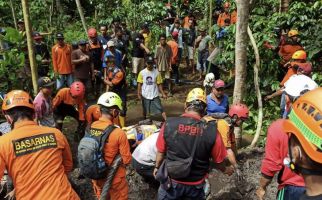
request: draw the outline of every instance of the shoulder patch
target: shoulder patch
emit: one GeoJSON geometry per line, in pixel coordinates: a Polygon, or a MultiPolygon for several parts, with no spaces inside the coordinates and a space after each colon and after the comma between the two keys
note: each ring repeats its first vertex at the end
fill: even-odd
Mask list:
{"type": "Polygon", "coordinates": [[[36,152],[44,149],[55,148],[57,147],[57,140],[54,133],[44,133],[46,134],[42,134],[24,138],[12,141],[15,154],[17,157],[36,152]]]}

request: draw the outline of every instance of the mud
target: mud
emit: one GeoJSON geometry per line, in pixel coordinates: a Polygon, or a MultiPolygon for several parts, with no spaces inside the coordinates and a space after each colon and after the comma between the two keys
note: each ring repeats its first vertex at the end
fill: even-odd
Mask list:
{"type": "MultiPolygon", "coordinates": [[[[214,169],[212,169],[209,175],[209,180],[211,187],[211,192],[207,199],[210,200],[257,200],[255,193],[260,175],[260,168],[264,150],[260,148],[252,150],[244,150],[240,152],[238,157],[244,179],[241,181],[237,181],[236,175],[228,176],[214,169]]],[[[129,185],[129,199],[138,200],[147,200],[156,199],[157,189],[144,181],[141,176],[130,170],[127,177],[129,185]]],[[[75,189],[79,194],[82,200],[95,200],[90,180],[86,179],[78,179],[79,173],[78,169],[75,169],[71,176],[72,182],[76,185],[75,189]]],[[[276,180],[273,180],[272,184],[268,187],[265,199],[276,199],[277,185],[276,180]]]]}

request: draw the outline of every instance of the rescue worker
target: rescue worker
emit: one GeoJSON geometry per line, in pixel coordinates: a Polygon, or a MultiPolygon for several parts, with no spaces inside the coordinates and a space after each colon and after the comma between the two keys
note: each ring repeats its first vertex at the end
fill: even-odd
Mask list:
{"type": "Polygon", "coordinates": [[[56,123],[56,128],[60,130],[62,130],[63,124],[63,122],[66,116],[70,116],[77,120],[78,124],[77,133],[75,136],[75,140],[79,140],[78,139],[83,137],[84,133],[85,123],[85,103],[84,99],[85,91],[85,87],[82,82],[76,81],[69,87],[71,88],[64,88],[60,89],[53,100],[53,105],[54,115],[56,123]]]}
{"type": "Polygon", "coordinates": [[[288,120],[284,120],[281,126],[284,133],[287,133],[288,143],[288,157],[283,161],[292,171],[303,176],[305,184],[306,191],[300,198],[300,200],[318,200],[322,199],[322,144],[322,135],[321,126],[322,106],[321,102],[322,96],[322,88],[318,88],[305,94],[296,101],[293,105],[293,109],[290,114],[288,120]]]}
{"type": "Polygon", "coordinates": [[[67,174],[73,169],[72,157],[69,145],[64,135],[58,130],[54,128],[44,127],[38,126],[36,122],[33,120],[34,112],[33,102],[29,94],[21,90],[13,90],[6,95],[2,105],[2,109],[8,122],[11,124],[12,130],[11,132],[1,137],[0,144],[0,180],[6,168],[14,183],[16,199],[42,199],[59,200],[63,199],[76,200],[80,199],[72,188],[68,180],[67,174]]]}
{"type": "MultiPolygon", "coordinates": [[[[305,191],[303,178],[291,172],[290,168],[285,168],[283,160],[287,155],[288,151],[288,138],[286,134],[283,134],[283,119],[279,119],[271,124],[268,129],[266,142],[265,149],[265,156],[262,162],[261,172],[260,185],[256,193],[259,199],[263,199],[267,187],[271,182],[275,174],[279,173],[278,178],[278,190],[277,199],[290,200],[298,200],[301,195],[305,191]]],[[[287,83],[285,87],[285,91],[287,99],[290,99],[290,103],[292,103],[304,93],[317,87],[311,87],[307,85],[311,85],[307,80],[303,80],[301,76],[295,76],[290,79],[287,83]]]]}
{"type": "Polygon", "coordinates": [[[101,117],[101,113],[100,110],[99,105],[95,104],[90,106],[89,106],[86,111],[85,114],[86,121],[87,125],[89,125],[96,121],[101,117]]]}
{"type": "Polygon", "coordinates": [[[225,2],[223,6],[224,8],[224,12],[220,14],[217,21],[217,25],[220,27],[223,27],[225,24],[225,20],[228,19],[229,19],[230,23],[232,20],[232,15],[229,11],[230,7],[230,3],[229,2],[225,2]]]}
{"type": "Polygon", "coordinates": [[[249,111],[248,107],[244,104],[239,103],[231,106],[229,110],[229,118],[227,119],[218,119],[217,124],[218,131],[220,134],[223,140],[223,142],[227,150],[227,157],[230,162],[234,168],[238,178],[242,178],[240,170],[236,160],[237,150],[234,131],[234,127],[241,127],[243,121],[247,120],[249,115],[249,111]]]}
{"type": "Polygon", "coordinates": [[[165,123],[162,127],[156,143],[157,149],[156,163],[154,171],[155,176],[163,172],[162,168],[166,167],[172,184],[161,185],[158,192],[158,199],[205,199],[205,193],[203,189],[209,168],[211,156],[216,167],[227,174],[232,174],[232,168],[224,166],[227,153],[221,137],[217,132],[214,121],[205,122],[201,121],[206,109],[206,97],[204,91],[200,88],[195,88],[189,92],[186,101],[185,108],[185,112],[181,117],[171,118],[167,119],[165,123]],[[208,126],[202,126],[206,123],[208,126]],[[159,167],[161,171],[158,173],[159,167]],[[167,161],[163,162],[164,158],[167,161]]]}
{"type": "Polygon", "coordinates": [[[121,97],[122,101],[122,110],[119,117],[121,127],[125,127],[125,120],[127,108],[126,106],[127,100],[127,95],[126,78],[124,70],[120,67],[116,66],[115,60],[115,56],[108,56],[105,58],[106,64],[106,79],[104,79],[104,82],[107,86],[107,91],[111,91],[117,94],[121,97]]]}
{"type": "MultiPolygon", "coordinates": [[[[131,156],[129,143],[128,143],[126,134],[120,129],[116,127],[111,133],[104,147],[104,156],[105,162],[109,165],[111,165],[116,155],[119,154],[121,155],[123,164],[119,168],[116,173],[112,182],[111,187],[109,191],[109,196],[111,200],[128,200],[128,185],[126,179],[126,165],[130,164],[131,160],[131,156]]],[[[117,118],[122,109],[122,101],[120,97],[115,93],[111,92],[106,92],[100,96],[97,103],[100,107],[102,115],[99,120],[92,123],[90,131],[93,129],[102,133],[107,127],[113,124],[112,122],[114,118],[117,118]]],[[[99,200],[100,197],[105,180],[92,180],[94,191],[99,200]]]]}
{"type": "MultiPolygon", "coordinates": [[[[87,34],[89,39],[89,43],[87,46],[87,48],[91,56],[93,64],[94,70],[94,74],[95,76],[91,83],[92,85],[93,91],[92,91],[95,97],[98,98],[101,93],[102,82],[101,78],[103,73],[102,72],[102,64],[103,48],[103,44],[102,41],[98,39],[97,32],[95,28],[92,28],[88,29],[87,34]]],[[[104,35],[101,37],[104,38],[104,35]]],[[[104,26],[100,27],[103,28],[104,26]]]]}
{"type": "Polygon", "coordinates": [[[291,59],[293,54],[297,51],[299,50],[303,50],[303,48],[299,41],[299,36],[298,38],[299,32],[296,30],[293,29],[288,32],[288,37],[284,44],[281,46],[278,53],[279,55],[282,59],[280,63],[281,66],[283,66],[291,59]]]}

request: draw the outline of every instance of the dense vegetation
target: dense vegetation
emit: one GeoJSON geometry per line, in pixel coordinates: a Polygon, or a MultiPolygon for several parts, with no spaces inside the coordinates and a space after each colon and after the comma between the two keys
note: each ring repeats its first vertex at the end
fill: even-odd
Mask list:
{"type": "MultiPolygon", "coordinates": [[[[299,29],[301,41],[308,53],[309,60],[314,64],[314,73],[313,78],[320,84],[322,80],[321,68],[322,64],[322,3],[320,0],[310,1],[291,1],[288,12],[279,13],[279,1],[275,0],[258,0],[251,3],[250,22],[249,26],[252,31],[260,51],[261,63],[259,76],[260,78],[260,85],[263,95],[267,94],[278,88],[277,75],[279,58],[276,53],[263,47],[265,40],[275,45],[277,40],[277,35],[274,31],[274,27],[299,29]]],[[[126,21],[130,30],[138,30],[140,25],[145,22],[149,23],[152,33],[152,47],[156,44],[159,33],[163,31],[160,26],[160,22],[167,11],[163,4],[167,2],[143,0],[119,0],[115,1],[109,0],[82,0],[81,2],[85,15],[86,22],[88,26],[98,27],[101,24],[109,24],[117,18],[126,21]]],[[[63,31],[68,42],[76,41],[81,38],[86,38],[76,7],[75,1],[71,0],[62,1],[60,0],[30,0],[30,10],[33,29],[42,32],[52,32],[63,31]]],[[[9,42],[12,48],[0,53],[7,59],[4,61],[0,61],[0,91],[5,91],[16,86],[19,82],[16,71],[23,66],[24,61],[24,56],[22,50],[25,46],[23,39],[15,29],[6,28],[7,33],[5,37],[1,36],[0,39],[9,42]]],[[[253,75],[253,65],[255,62],[255,56],[251,45],[249,45],[248,52],[248,66],[246,102],[252,109],[251,116],[251,120],[245,123],[245,130],[250,133],[254,133],[257,116],[256,96],[254,92],[253,75]]],[[[231,25],[228,32],[230,33],[224,39],[220,41],[221,45],[224,49],[218,61],[221,64],[231,70],[234,66],[235,25],[231,25]]],[[[18,19],[22,17],[21,3],[17,0],[0,0],[0,27],[14,27],[10,2],[18,19]]],[[[206,0],[190,0],[191,9],[198,20],[198,23],[204,25],[209,24],[209,7],[210,1],[206,0]]],[[[264,104],[264,121],[263,134],[272,120],[277,118],[279,114],[279,102],[277,100],[264,104]]],[[[181,5],[183,3],[177,0],[176,2],[171,2],[176,9],[178,13],[184,14],[177,5],[181,5]]],[[[54,36],[50,35],[45,39],[50,47],[54,41],[54,36]]],[[[218,28],[214,25],[211,32],[214,34],[218,28]]],[[[216,6],[217,0],[212,3],[216,6]]]]}

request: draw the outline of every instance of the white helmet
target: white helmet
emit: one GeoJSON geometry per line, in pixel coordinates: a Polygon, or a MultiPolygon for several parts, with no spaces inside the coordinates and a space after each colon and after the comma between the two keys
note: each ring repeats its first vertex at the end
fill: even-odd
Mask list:
{"type": "Polygon", "coordinates": [[[307,90],[312,90],[318,87],[317,83],[314,81],[309,77],[305,75],[292,75],[286,83],[285,81],[284,87],[285,87],[284,91],[289,95],[294,97],[298,97],[301,96],[301,92],[307,90]]]}
{"type": "Polygon", "coordinates": [[[100,96],[97,102],[98,105],[101,105],[108,108],[110,107],[117,106],[121,111],[122,109],[122,101],[120,97],[116,93],[112,92],[106,92],[100,96]]]}

